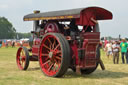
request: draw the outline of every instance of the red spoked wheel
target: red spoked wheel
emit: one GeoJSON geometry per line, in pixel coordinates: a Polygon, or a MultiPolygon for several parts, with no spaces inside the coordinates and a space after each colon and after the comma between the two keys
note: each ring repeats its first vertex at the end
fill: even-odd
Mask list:
{"type": "Polygon", "coordinates": [[[40,45],[39,60],[40,65],[41,69],[45,75],[53,77],[61,77],[67,70],[69,66],[70,62],[70,51],[69,44],[65,38],[65,36],[64,38],[61,34],[57,33],[47,33],[43,38],[40,45]]]}
{"type": "Polygon", "coordinates": [[[17,65],[20,70],[26,70],[28,68],[29,64],[29,53],[26,47],[20,47],[17,52],[16,59],[17,65]]]}

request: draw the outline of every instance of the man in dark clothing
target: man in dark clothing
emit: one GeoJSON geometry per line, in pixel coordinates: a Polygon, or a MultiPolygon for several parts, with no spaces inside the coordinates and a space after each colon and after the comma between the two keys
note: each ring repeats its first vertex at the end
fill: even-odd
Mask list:
{"type": "Polygon", "coordinates": [[[70,29],[70,35],[74,40],[75,38],[75,36],[78,35],[79,31],[78,27],[75,22],[75,20],[72,20],[70,23],[69,27],[70,29]]]}
{"type": "Polygon", "coordinates": [[[15,43],[16,42],[12,41],[12,48],[15,47],[15,43]]]}
{"type": "Polygon", "coordinates": [[[78,36],[79,31],[78,27],[75,22],[75,19],[73,19],[70,23],[69,25],[64,27],[65,31],[64,33],[66,36],[70,36],[74,41],[75,38],[77,34],[78,36]]]}
{"type": "Polygon", "coordinates": [[[92,30],[91,26],[84,26],[85,32],[91,32],[92,30]]]}

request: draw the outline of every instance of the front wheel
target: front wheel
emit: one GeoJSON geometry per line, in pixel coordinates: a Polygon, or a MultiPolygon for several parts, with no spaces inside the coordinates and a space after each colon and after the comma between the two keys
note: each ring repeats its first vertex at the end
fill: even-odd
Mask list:
{"type": "Polygon", "coordinates": [[[16,59],[17,65],[20,70],[27,70],[27,69],[29,65],[29,53],[27,48],[25,47],[20,47],[17,52],[16,59]]]}
{"type": "Polygon", "coordinates": [[[68,41],[66,40],[64,36],[58,33],[49,33],[45,35],[44,36],[41,42],[39,52],[39,61],[42,72],[46,75],[52,77],[60,77],[64,75],[68,68],[70,63],[70,52],[69,48],[70,49],[68,41]]]}

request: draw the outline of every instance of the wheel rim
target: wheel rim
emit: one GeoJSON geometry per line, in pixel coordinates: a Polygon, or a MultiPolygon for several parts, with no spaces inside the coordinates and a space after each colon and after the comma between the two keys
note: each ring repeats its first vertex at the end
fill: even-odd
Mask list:
{"type": "Polygon", "coordinates": [[[61,45],[59,41],[55,36],[49,35],[45,37],[42,42],[40,49],[40,57],[39,55],[41,68],[43,72],[43,73],[49,76],[53,76],[57,74],[59,71],[61,67],[62,59],[62,52],[61,45]]]}
{"type": "Polygon", "coordinates": [[[18,52],[17,53],[17,59],[16,59],[18,67],[19,67],[19,69],[23,70],[25,66],[26,62],[24,61],[26,61],[26,57],[25,52],[23,48],[19,48],[18,52]]]}

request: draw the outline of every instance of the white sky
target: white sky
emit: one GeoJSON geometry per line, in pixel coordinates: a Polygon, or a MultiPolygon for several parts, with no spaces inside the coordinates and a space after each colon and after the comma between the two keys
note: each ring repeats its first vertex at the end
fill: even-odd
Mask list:
{"type": "Polygon", "coordinates": [[[99,22],[100,26],[101,36],[107,36],[118,37],[119,34],[123,35],[120,37],[128,37],[128,29],[127,25],[128,21],[128,0],[0,0],[0,16],[3,16],[7,18],[11,22],[18,32],[30,32],[32,29],[32,22],[24,22],[23,20],[23,16],[25,15],[33,12],[33,10],[40,10],[42,12],[51,11],[67,9],[78,8],[92,6],[98,6],[106,9],[112,12],[113,14],[113,20],[103,21],[101,21],[99,22]]]}

